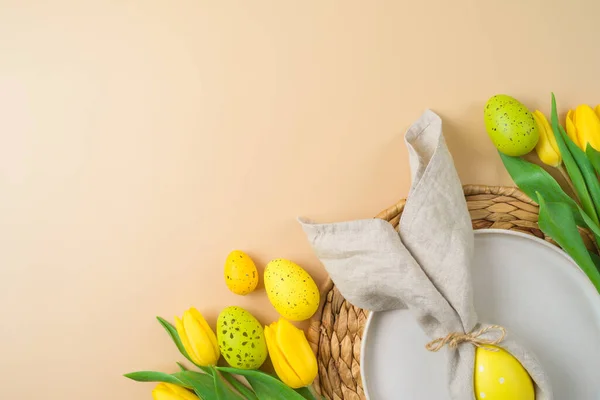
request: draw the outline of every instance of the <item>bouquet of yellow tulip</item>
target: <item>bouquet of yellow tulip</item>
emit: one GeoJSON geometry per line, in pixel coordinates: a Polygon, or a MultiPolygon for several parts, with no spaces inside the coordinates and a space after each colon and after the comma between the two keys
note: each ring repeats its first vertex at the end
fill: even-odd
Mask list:
{"type": "Polygon", "coordinates": [[[597,246],[600,242],[600,182],[598,178],[600,171],[600,104],[595,110],[588,105],[581,105],[567,113],[564,129],[559,122],[556,101],[552,93],[552,107],[550,123],[539,109],[531,114],[526,107],[513,98],[503,95],[494,96],[489,100],[485,110],[486,128],[496,147],[507,170],[519,188],[539,204],[539,226],[542,231],[556,241],[575,261],[600,292],[600,257],[588,250],[580,233],[579,227],[592,232],[597,246]],[[534,149],[542,163],[560,171],[573,193],[569,196],[554,178],[543,168],[520,157],[534,149]]]}
{"type": "MultiPolygon", "coordinates": [[[[175,326],[159,316],[158,321],[168,333],[182,355],[199,369],[192,372],[179,363],[180,371],[170,374],[153,371],[143,371],[126,374],[128,378],[142,382],[159,382],[153,392],[154,400],[281,400],[318,400],[311,386],[317,375],[317,360],[303,332],[283,317],[263,329],[257,319],[244,309],[234,306],[223,309],[217,320],[217,336],[196,308],[187,309],[182,318],[175,317],[175,326]],[[277,376],[258,371],[269,355],[277,376]],[[231,367],[216,366],[222,354],[231,367]]],[[[307,272],[290,260],[277,259],[270,262],[265,269],[265,285],[269,299],[279,313],[287,318],[298,321],[310,318],[317,310],[320,298],[316,284],[307,272]]],[[[258,271],[252,259],[242,251],[237,250],[230,253],[225,263],[224,276],[227,287],[235,294],[245,295],[255,290],[259,277],[258,271]]]]}
{"type": "Polygon", "coordinates": [[[154,400],[278,400],[282,399],[299,400],[317,400],[316,395],[310,386],[317,374],[317,361],[303,332],[283,318],[264,328],[266,342],[277,377],[255,369],[245,369],[216,366],[221,356],[216,335],[198,310],[191,308],[180,318],[175,317],[175,326],[160,317],[156,318],[165,329],[183,356],[197,367],[198,371],[189,370],[178,362],[180,371],[171,374],[154,371],[142,371],[125,374],[126,377],[139,382],[159,382],[152,393],[154,400]],[[244,377],[245,383],[238,378],[244,377]]]}

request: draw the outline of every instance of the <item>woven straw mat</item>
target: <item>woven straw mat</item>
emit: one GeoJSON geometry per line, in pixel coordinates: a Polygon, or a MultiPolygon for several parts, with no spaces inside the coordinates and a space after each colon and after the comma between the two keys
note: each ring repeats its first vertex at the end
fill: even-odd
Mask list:
{"type": "MultiPolygon", "coordinates": [[[[368,312],[347,302],[329,278],[321,291],[322,301],[320,309],[311,319],[308,334],[308,339],[317,356],[319,367],[319,374],[313,386],[328,400],[365,400],[360,374],[360,359],[361,343],[368,312]]],[[[463,187],[474,230],[488,228],[514,230],[535,236],[556,244],[538,228],[538,205],[515,187],[493,187],[474,185],[468,185],[463,187]]],[[[406,200],[403,200],[375,216],[390,222],[397,229],[406,200]]],[[[588,233],[581,231],[588,249],[594,249],[594,244],[588,233]]]]}

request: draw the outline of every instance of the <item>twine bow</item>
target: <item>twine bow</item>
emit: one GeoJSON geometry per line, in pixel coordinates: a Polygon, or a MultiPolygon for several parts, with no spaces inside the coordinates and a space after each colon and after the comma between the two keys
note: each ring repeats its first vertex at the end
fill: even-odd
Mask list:
{"type": "Polygon", "coordinates": [[[452,349],[456,349],[461,343],[470,343],[477,347],[480,347],[490,351],[498,351],[498,348],[490,347],[500,343],[506,338],[506,330],[504,327],[497,325],[492,325],[470,333],[451,333],[444,337],[436,339],[430,342],[425,346],[428,351],[434,352],[438,351],[447,345],[452,349]],[[496,339],[489,339],[481,338],[481,336],[491,331],[496,331],[500,333],[500,336],[496,339]]]}

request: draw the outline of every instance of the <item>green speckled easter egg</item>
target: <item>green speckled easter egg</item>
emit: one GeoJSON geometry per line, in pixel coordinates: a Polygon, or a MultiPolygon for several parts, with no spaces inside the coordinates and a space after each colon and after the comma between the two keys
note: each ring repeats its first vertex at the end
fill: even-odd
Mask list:
{"type": "Polygon", "coordinates": [[[284,259],[275,259],[266,266],[264,274],[264,283],[268,298],[280,315],[289,320],[296,321],[302,321],[311,317],[317,310],[320,300],[320,295],[316,284],[310,275],[301,267],[292,261],[284,259]]]}
{"type": "Polygon", "coordinates": [[[519,156],[527,154],[534,149],[539,139],[539,135],[538,128],[532,114],[524,105],[514,98],[507,95],[496,95],[489,99],[485,107],[484,113],[484,117],[486,129],[493,143],[498,150],[503,153],[510,156],[519,156]]]}
{"type": "Polygon", "coordinates": [[[259,322],[252,314],[240,307],[232,306],[224,309],[220,314],[217,321],[217,337],[221,353],[229,364],[233,367],[243,369],[258,369],[265,361],[268,353],[264,336],[263,327],[259,322]]]}

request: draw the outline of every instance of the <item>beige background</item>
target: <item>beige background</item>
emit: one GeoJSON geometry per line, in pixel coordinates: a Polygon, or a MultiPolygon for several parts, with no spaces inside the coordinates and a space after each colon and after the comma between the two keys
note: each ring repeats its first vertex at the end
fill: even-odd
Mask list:
{"type": "Polygon", "coordinates": [[[5,399],[149,399],[152,386],[130,382],[119,375],[139,368],[173,371],[180,356],[153,317],[171,317],[194,304],[213,322],[222,306],[241,304],[267,323],[276,317],[262,290],[243,299],[228,292],[221,277],[224,258],[234,247],[249,251],[260,267],[275,256],[297,260],[321,282],[325,275],[294,220],[299,214],[327,221],[371,216],[407,194],[409,182],[403,132],[428,106],[444,117],[445,134],[464,183],[510,184],[483,129],[482,107],[488,97],[499,92],[515,95],[528,105],[548,111],[550,90],[554,90],[564,110],[577,102],[600,103],[599,2],[592,0],[318,1],[0,0],[0,388],[5,399]]]}

